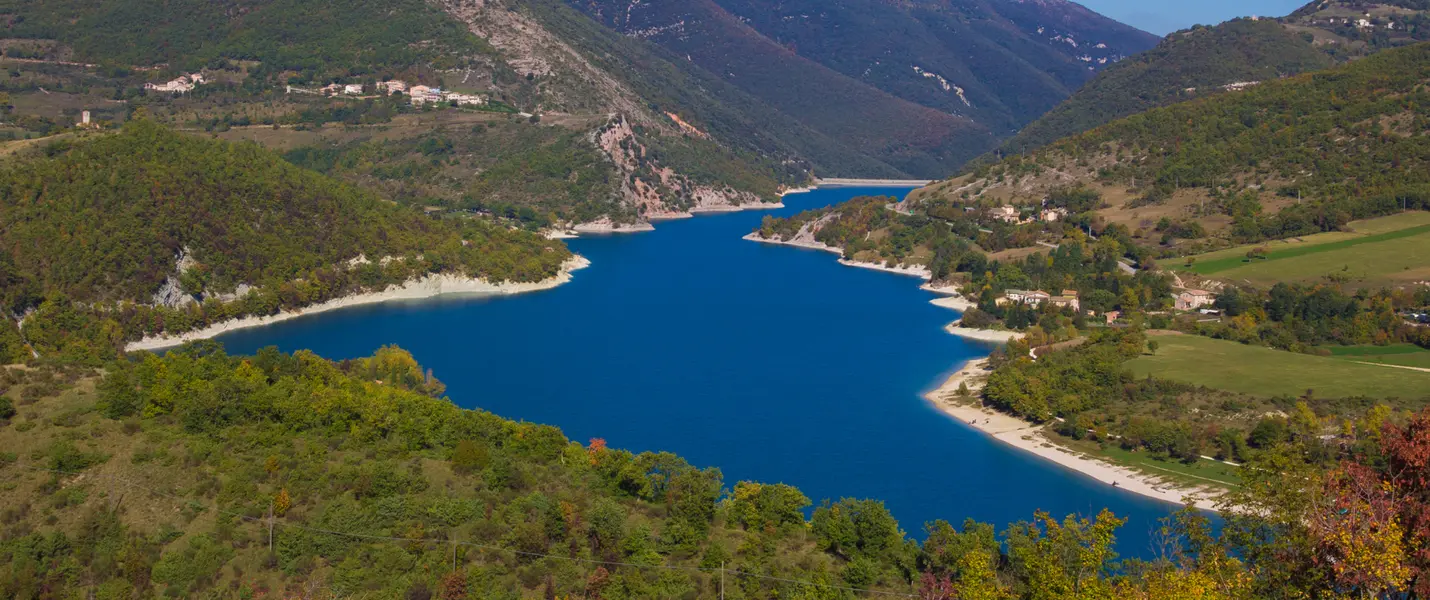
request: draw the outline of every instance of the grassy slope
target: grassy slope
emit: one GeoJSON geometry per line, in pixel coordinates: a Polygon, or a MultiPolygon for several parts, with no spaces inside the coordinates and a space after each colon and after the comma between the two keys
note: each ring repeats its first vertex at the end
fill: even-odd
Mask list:
{"type": "Polygon", "coordinates": [[[1327,275],[1341,275],[1357,278],[1368,284],[1405,283],[1430,277],[1430,212],[1412,212],[1351,223],[1352,232],[1332,232],[1307,236],[1298,240],[1246,245],[1195,256],[1193,266],[1188,269],[1185,262],[1169,263],[1173,269],[1224,279],[1270,285],[1280,281],[1316,281],[1327,275]],[[1249,260],[1245,256],[1248,251],[1259,247],[1270,249],[1265,259],[1249,260]]]}
{"type": "Polygon", "coordinates": [[[1152,376],[1262,396],[1301,395],[1311,388],[1317,396],[1328,397],[1361,396],[1411,398],[1430,397],[1430,374],[1378,366],[1354,364],[1335,359],[1280,351],[1191,335],[1153,337],[1161,345],[1155,355],[1144,355],[1129,362],[1128,366],[1139,377],[1152,376]]]}

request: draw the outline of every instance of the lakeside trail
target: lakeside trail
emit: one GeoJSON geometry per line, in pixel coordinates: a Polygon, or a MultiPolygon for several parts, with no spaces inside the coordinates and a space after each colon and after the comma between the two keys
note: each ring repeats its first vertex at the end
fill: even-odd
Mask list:
{"type": "Polygon", "coordinates": [[[1221,490],[1213,487],[1183,487],[1154,476],[1079,453],[1056,444],[1047,437],[1042,426],[988,408],[972,405],[979,402],[977,395],[984,385],[989,372],[989,360],[985,358],[968,362],[936,389],[926,394],[925,398],[947,415],[1003,443],[1110,485],[1115,482],[1118,489],[1175,504],[1190,504],[1202,510],[1215,510],[1215,497],[1221,490]],[[960,385],[966,386],[970,393],[966,398],[958,395],[960,385]]]}
{"type": "Polygon", "coordinates": [[[291,311],[285,311],[272,315],[243,317],[214,324],[204,328],[175,335],[147,336],[140,340],[128,343],[125,347],[126,352],[162,349],[181,345],[187,342],[212,338],[231,331],[262,326],[347,307],[401,300],[427,299],[445,295],[510,295],[551,289],[570,281],[573,272],[590,266],[590,261],[579,255],[574,255],[563,266],[557,275],[538,282],[518,283],[509,282],[493,283],[483,279],[447,274],[432,274],[397,285],[392,285],[382,291],[350,295],[291,311]]]}

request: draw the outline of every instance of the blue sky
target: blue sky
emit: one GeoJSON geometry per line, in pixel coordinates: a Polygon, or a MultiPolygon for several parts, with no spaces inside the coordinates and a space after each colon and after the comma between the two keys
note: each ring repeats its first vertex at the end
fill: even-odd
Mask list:
{"type": "Polygon", "coordinates": [[[1252,15],[1267,16],[1285,16],[1310,0],[1079,0],[1083,5],[1104,15],[1156,34],[1162,35],[1197,24],[1215,24],[1235,17],[1252,15]]]}

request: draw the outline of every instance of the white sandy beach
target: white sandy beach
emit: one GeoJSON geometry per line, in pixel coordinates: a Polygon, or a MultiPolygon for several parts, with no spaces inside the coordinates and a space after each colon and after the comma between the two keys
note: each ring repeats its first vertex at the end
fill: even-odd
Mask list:
{"type": "Polygon", "coordinates": [[[963,327],[959,325],[959,321],[954,321],[943,328],[947,333],[962,338],[986,342],[1006,343],[1022,336],[1019,332],[1006,330],[980,329],[963,327]]]}
{"type": "Polygon", "coordinates": [[[978,394],[986,381],[988,360],[982,359],[969,362],[951,376],[937,389],[926,394],[925,398],[942,411],[962,423],[978,430],[1001,442],[1097,480],[1111,486],[1115,481],[1119,489],[1175,504],[1191,504],[1203,510],[1215,510],[1214,488],[1187,488],[1174,485],[1159,478],[1078,453],[1054,444],[1043,434],[1043,427],[993,410],[976,406],[978,394]],[[969,397],[960,397],[956,394],[960,384],[965,384],[971,393],[969,397]]]}
{"type": "Polygon", "coordinates": [[[766,239],[752,232],[741,239],[768,244],[790,246],[828,252],[840,255],[839,263],[846,266],[880,271],[902,275],[918,277],[927,280],[932,277],[927,268],[921,265],[901,265],[890,267],[882,263],[876,263],[860,261],[853,261],[842,258],[843,250],[837,247],[831,246],[815,241],[794,240],[790,241],[766,239]]]}
{"type": "Polygon", "coordinates": [[[227,321],[177,335],[151,336],[126,344],[125,351],[154,350],[176,346],[191,341],[211,338],[229,331],[272,324],[303,316],[347,307],[398,300],[422,299],[451,294],[480,295],[508,295],[550,289],[572,280],[572,272],[590,266],[590,261],[579,255],[575,255],[563,265],[559,275],[538,282],[522,283],[493,283],[482,279],[446,274],[434,274],[399,285],[391,285],[384,291],[358,294],[335,299],[298,310],[281,312],[274,315],[246,317],[227,321]]]}
{"type": "Polygon", "coordinates": [[[653,225],[648,222],[640,222],[632,224],[618,224],[604,217],[595,221],[577,224],[571,227],[571,230],[578,234],[601,234],[632,233],[650,231],[655,229],[653,225]]]}

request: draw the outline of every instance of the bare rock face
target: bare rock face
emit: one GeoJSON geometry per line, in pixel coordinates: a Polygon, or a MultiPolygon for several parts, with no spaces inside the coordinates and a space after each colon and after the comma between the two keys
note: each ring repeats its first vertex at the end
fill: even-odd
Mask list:
{"type": "Polygon", "coordinates": [[[652,158],[631,124],[624,116],[618,115],[593,134],[592,141],[611,161],[622,176],[621,197],[623,204],[633,207],[637,215],[645,219],[662,219],[690,217],[693,213],[731,211],[762,204],[761,198],[755,194],[725,186],[714,186],[699,183],[652,158]]]}
{"type": "Polygon", "coordinates": [[[557,80],[560,84],[543,88],[542,106],[536,108],[542,112],[561,112],[575,114],[606,114],[617,113],[631,115],[643,124],[656,122],[637,94],[608,73],[584,58],[581,53],[505,0],[441,0],[438,5],[452,16],[465,23],[474,34],[485,39],[502,53],[508,66],[520,76],[557,80]]]}
{"type": "Polygon", "coordinates": [[[193,295],[185,292],[182,287],[179,277],[196,265],[197,261],[193,259],[189,247],[183,247],[176,258],[175,273],[170,275],[155,293],[152,299],[154,305],[172,308],[179,308],[195,302],[193,295]]]}

